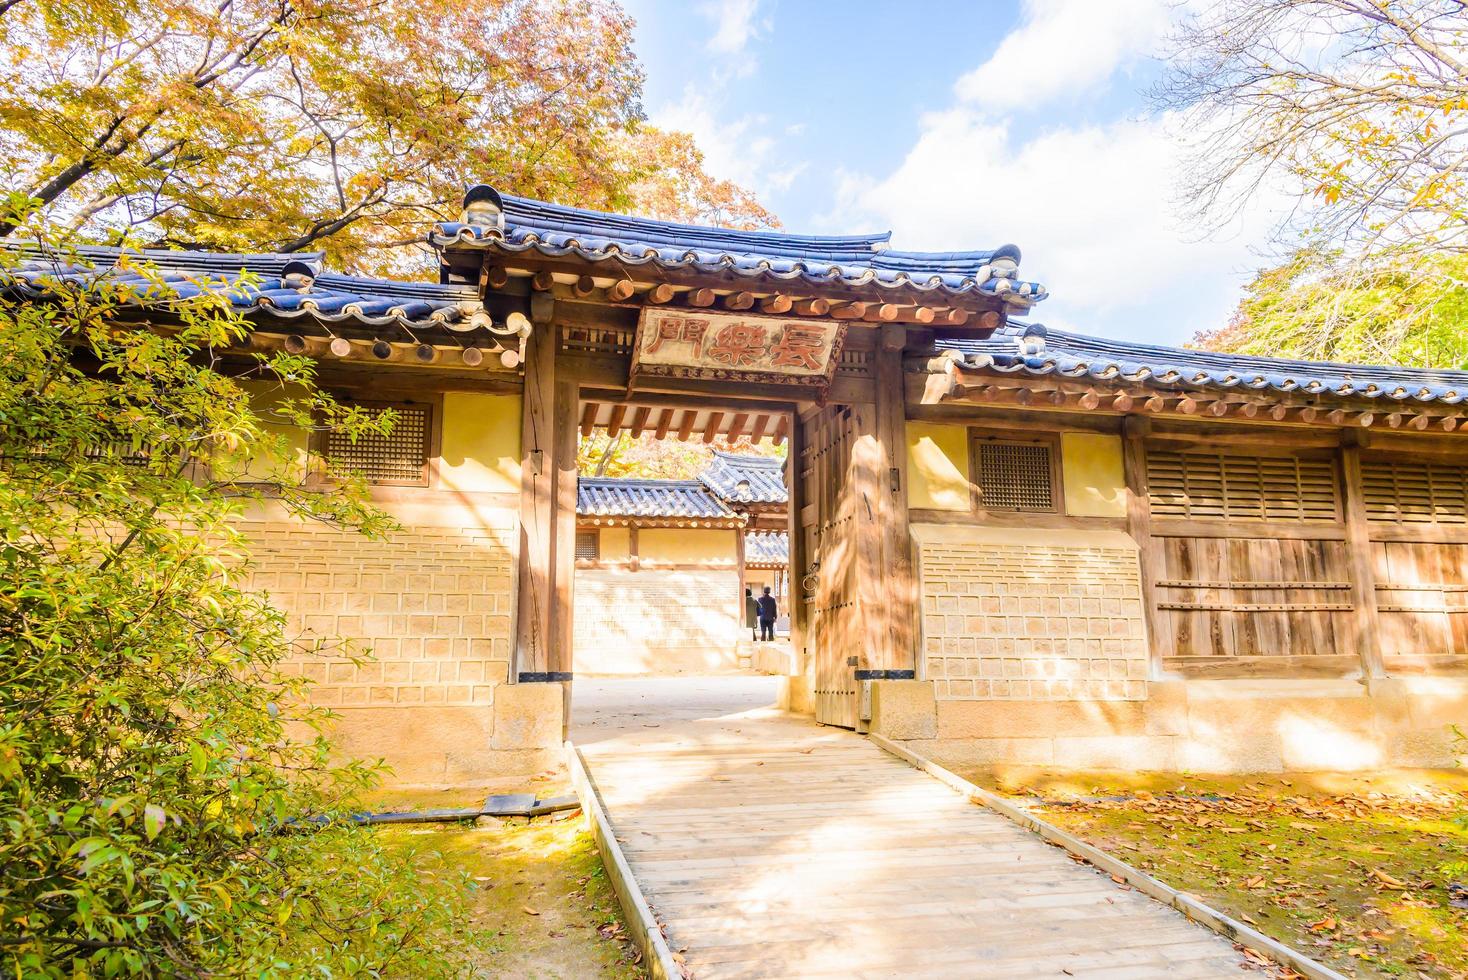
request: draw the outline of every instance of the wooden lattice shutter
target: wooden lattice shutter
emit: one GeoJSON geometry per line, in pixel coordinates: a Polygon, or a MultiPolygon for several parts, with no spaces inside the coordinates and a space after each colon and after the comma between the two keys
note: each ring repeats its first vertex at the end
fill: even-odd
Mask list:
{"type": "Polygon", "coordinates": [[[1231,520],[1332,522],[1338,519],[1338,493],[1334,467],[1330,460],[1284,456],[1251,456],[1217,453],[1150,450],[1146,458],[1151,510],[1154,517],[1202,520],[1231,520]]]}
{"type": "Polygon", "coordinates": [[[347,433],[332,431],[325,436],[324,453],[333,474],[358,474],[370,483],[415,486],[427,486],[432,416],[429,406],[418,404],[362,406],[364,411],[375,416],[391,409],[396,419],[389,434],[384,435],[372,433],[358,435],[354,440],[347,433]]]}
{"type": "Polygon", "coordinates": [[[1368,521],[1406,524],[1468,524],[1468,466],[1410,459],[1371,459],[1362,461],[1363,498],[1368,521]]]}
{"type": "Polygon", "coordinates": [[[1055,491],[1053,446],[1048,443],[986,441],[976,443],[977,482],[982,507],[987,510],[1050,511],[1055,510],[1055,491]]]}
{"type": "Polygon", "coordinates": [[[599,560],[599,531],[577,531],[575,541],[575,559],[580,560],[595,561],[599,560]]]}

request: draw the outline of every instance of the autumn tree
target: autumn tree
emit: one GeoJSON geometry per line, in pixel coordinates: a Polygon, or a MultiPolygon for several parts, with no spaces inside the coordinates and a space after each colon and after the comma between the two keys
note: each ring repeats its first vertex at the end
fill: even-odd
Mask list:
{"type": "MultiPolygon", "coordinates": [[[[685,136],[645,131],[641,124],[641,70],[632,50],[632,20],[610,0],[28,0],[0,2],[0,157],[6,161],[6,188],[40,202],[39,216],[101,241],[126,235],[156,244],[243,251],[324,249],[345,269],[391,273],[423,265],[424,223],[456,214],[464,186],[484,181],[512,193],[613,210],[636,207],[639,185],[673,216],[763,222],[769,218],[747,194],[684,168],[702,164],[685,136]]],[[[0,236],[17,230],[3,221],[0,236]]]]}
{"type": "Polygon", "coordinates": [[[295,636],[267,597],[249,589],[248,542],[237,521],[243,503],[267,496],[295,516],[381,536],[394,524],[368,503],[361,481],[315,487],[280,426],[327,427],[351,437],[387,431],[392,422],[334,402],[316,383],[311,359],[289,354],[254,354],[243,372],[223,369],[216,352],[237,343],[249,327],[218,294],[183,296],[147,264],[128,264],[132,285],[92,275],[42,280],[47,296],[35,300],[11,290],[13,264],[47,254],[72,267],[78,258],[37,240],[28,254],[0,248],[0,549],[0,937],[0,976],[200,976],[464,976],[470,931],[453,914],[464,893],[384,852],[368,831],[334,819],[373,775],[367,766],[333,764],[320,728],[327,715],[307,703],[299,664],[313,657],[363,657],[368,652],[295,636]],[[115,329],[130,317],[168,319],[167,332],[115,329]],[[273,394],[268,413],[251,401],[251,384],[273,394]]]}
{"type": "Polygon", "coordinates": [[[1209,335],[1208,342],[1262,345],[1290,355],[1328,350],[1331,332],[1359,330],[1365,323],[1382,323],[1393,336],[1341,346],[1341,352],[1441,359],[1408,335],[1417,328],[1430,329],[1435,317],[1422,311],[1438,304],[1461,304],[1462,281],[1456,256],[1468,253],[1468,168],[1468,12],[1453,0],[1225,0],[1202,6],[1180,23],[1165,79],[1154,92],[1160,105],[1179,114],[1190,150],[1183,189],[1195,220],[1212,226],[1228,222],[1250,201],[1283,199],[1295,202],[1277,228],[1275,242],[1285,254],[1282,266],[1265,271],[1251,289],[1253,304],[1228,333],[1209,335]],[[1371,315],[1347,324],[1363,302],[1371,315]]]}
{"type": "Polygon", "coordinates": [[[785,459],[787,447],[767,439],[754,440],[744,437],[731,441],[721,437],[710,443],[658,439],[649,433],[636,438],[625,430],[612,437],[601,429],[580,440],[578,447],[578,473],[583,476],[664,479],[692,479],[711,464],[714,450],[771,458],[785,459]]]}
{"type": "Polygon", "coordinates": [[[1186,188],[1201,217],[1226,218],[1273,180],[1302,195],[1308,206],[1299,216],[1307,223],[1285,233],[1304,232],[1313,243],[1339,246],[1342,259],[1378,252],[1468,250],[1468,193],[1468,12],[1454,0],[1222,0],[1185,19],[1176,36],[1168,76],[1155,92],[1162,105],[1185,113],[1192,150],[1186,188]]]}
{"type": "Polygon", "coordinates": [[[1468,333],[1462,326],[1468,319],[1468,256],[1448,253],[1425,257],[1413,263],[1368,265],[1344,281],[1320,272],[1334,260],[1302,250],[1280,265],[1263,270],[1251,281],[1231,322],[1220,330],[1198,334],[1194,342],[1203,348],[1259,355],[1361,363],[1394,363],[1426,367],[1468,369],[1468,333]]]}
{"type": "Polygon", "coordinates": [[[638,214],[665,220],[717,225],[749,230],[763,227],[778,228],[781,222],[747,189],[731,181],[714,177],[706,171],[703,155],[690,135],[643,126],[623,140],[623,150],[627,155],[626,171],[637,176],[629,189],[638,214]]]}

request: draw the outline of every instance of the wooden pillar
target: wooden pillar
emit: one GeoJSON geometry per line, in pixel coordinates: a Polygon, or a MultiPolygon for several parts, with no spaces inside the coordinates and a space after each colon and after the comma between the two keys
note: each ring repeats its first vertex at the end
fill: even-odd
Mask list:
{"type": "Polygon", "coordinates": [[[1152,536],[1146,459],[1145,438],[1150,432],[1150,418],[1128,415],[1123,421],[1124,468],[1127,491],[1127,530],[1139,548],[1141,592],[1151,660],[1151,675],[1155,678],[1161,674],[1164,658],[1171,656],[1174,646],[1170,623],[1159,608],[1156,582],[1162,577],[1164,564],[1161,542],[1152,536]]]}
{"type": "Polygon", "coordinates": [[[856,605],[845,610],[847,629],[843,632],[844,654],[857,656],[857,680],[883,678],[894,663],[890,619],[891,595],[886,527],[888,488],[888,458],[878,421],[876,404],[853,405],[850,455],[847,470],[847,486],[843,488],[843,516],[848,516],[846,543],[854,560],[849,566],[851,593],[856,605]]]}
{"type": "Polygon", "coordinates": [[[807,502],[808,489],[801,482],[802,455],[807,445],[798,410],[791,410],[787,420],[787,439],[786,482],[787,492],[788,588],[787,611],[790,617],[790,640],[797,657],[797,672],[804,673],[806,668],[808,619],[802,584],[810,561],[803,528],[802,511],[807,502]]]}
{"type": "Polygon", "coordinates": [[[736,589],[735,621],[737,625],[736,636],[742,641],[746,624],[745,590],[747,586],[747,570],[746,539],[747,527],[735,528],[736,560],[736,566],[738,570],[736,589]]]}
{"type": "Polygon", "coordinates": [[[574,593],[579,401],[579,383],[558,374],[555,384],[553,439],[555,454],[555,475],[553,517],[553,546],[554,586],[551,605],[551,642],[548,657],[548,670],[551,680],[569,680],[573,669],[574,593]]]}
{"type": "Polygon", "coordinates": [[[552,320],[553,302],[548,294],[531,295],[532,333],[526,338],[522,414],[520,518],[516,625],[511,672],[511,681],[545,680],[550,669],[552,634],[555,455],[554,438],[555,359],[555,334],[552,320]]]}
{"type": "Polygon", "coordinates": [[[1351,441],[1340,449],[1347,559],[1353,606],[1348,642],[1359,654],[1364,675],[1369,678],[1379,678],[1385,675],[1378,630],[1379,622],[1374,561],[1363,494],[1360,437],[1359,430],[1345,430],[1351,441]]]}
{"type": "Polygon", "coordinates": [[[920,610],[907,507],[907,448],[902,350],[906,342],[906,329],[889,323],[881,328],[880,342],[875,352],[876,428],[884,453],[886,468],[879,490],[881,497],[882,564],[889,590],[888,600],[883,607],[888,635],[888,678],[914,678],[917,664],[918,615],[920,610]]]}

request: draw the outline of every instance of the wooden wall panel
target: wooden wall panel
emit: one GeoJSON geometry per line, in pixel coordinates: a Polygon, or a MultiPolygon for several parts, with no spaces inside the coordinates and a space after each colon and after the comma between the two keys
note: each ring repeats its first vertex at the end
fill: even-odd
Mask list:
{"type": "Polygon", "coordinates": [[[1348,673],[1360,665],[1345,642],[1347,618],[1352,611],[1344,545],[1338,540],[1184,537],[1162,538],[1160,573],[1155,581],[1161,627],[1171,635],[1173,648],[1162,664],[1166,670],[1245,676],[1297,670],[1313,674],[1348,673]]]}
{"type": "Polygon", "coordinates": [[[1390,672],[1412,672],[1468,665],[1468,544],[1402,541],[1377,541],[1371,545],[1375,572],[1380,641],[1384,664],[1390,672]]]}

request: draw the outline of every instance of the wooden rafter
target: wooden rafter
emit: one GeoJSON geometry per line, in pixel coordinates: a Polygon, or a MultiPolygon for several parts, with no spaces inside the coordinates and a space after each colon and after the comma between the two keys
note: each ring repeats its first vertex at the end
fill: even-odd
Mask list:
{"type": "Polygon", "coordinates": [[[682,442],[687,442],[692,434],[696,419],[697,413],[692,410],[683,410],[683,418],[678,430],[677,439],[682,442]]]}
{"type": "Polygon", "coordinates": [[[634,410],[632,422],[630,428],[630,433],[633,439],[640,438],[646,427],[650,411],[648,407],[639,407],[634,410]]]}
{"type": "Polygon", "coordinates": [[[620,433],[627,408],[625,404],[618,404],[613,406],[610,420],[607,426],[608,433],[610,437],[615,438],[620,433]]]}

